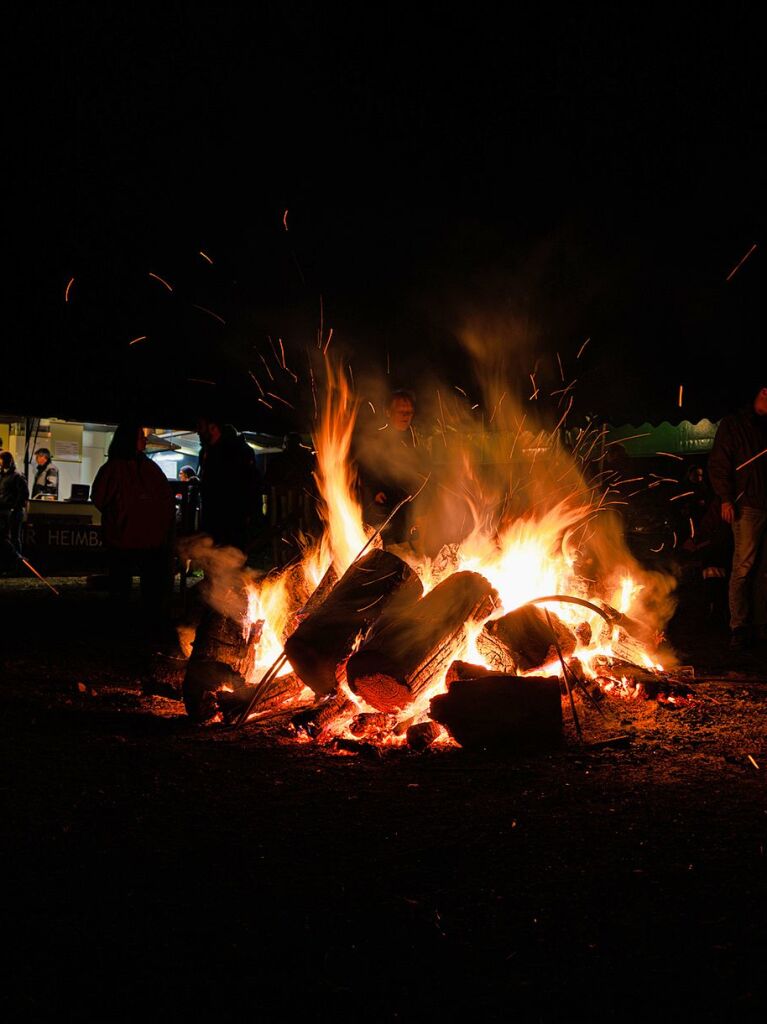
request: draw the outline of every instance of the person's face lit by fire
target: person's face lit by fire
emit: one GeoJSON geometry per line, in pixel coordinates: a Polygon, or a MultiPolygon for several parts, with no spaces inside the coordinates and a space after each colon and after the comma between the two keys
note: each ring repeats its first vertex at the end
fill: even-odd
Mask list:
{"type": "Polygon", "coordinates": [[[406,398],[399,397],[393,400],[389,407],[388,414],[389,422],[392,428],[398,431],[402,432],[406,431],[410,428],[415,411],[413,402],[406,398]]]}

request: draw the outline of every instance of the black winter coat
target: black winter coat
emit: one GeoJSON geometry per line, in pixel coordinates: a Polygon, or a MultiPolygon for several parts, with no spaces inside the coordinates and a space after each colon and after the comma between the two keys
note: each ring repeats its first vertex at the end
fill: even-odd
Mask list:
{"type": "Polygon", "coordinates": [[[737,503],[739,507],[767,509],[767,453],[755,459],[767,446],[767,416],[759,416],[750,405],[734,414],[724,417],[718,427],[708,465],[709,477],[714,491],[723,502],[737,503]]]}

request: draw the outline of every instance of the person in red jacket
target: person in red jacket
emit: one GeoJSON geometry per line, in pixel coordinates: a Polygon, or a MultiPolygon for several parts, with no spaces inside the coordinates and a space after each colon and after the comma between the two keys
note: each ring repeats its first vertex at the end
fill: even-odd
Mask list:
{"type": "Polygon", "coordinates": [[[140,576],[142,602],[150,619],[159,624],[168,613],[172,579],[172,545],[175,510],[174,498],[169,482],[160,468],[145,455],[146,439],[143,428],[135,420],[121,424],[117,427],[108,451],[108,461],[98,471],[92,487],[92,499],[102,516],[102,538],[108,554],[110,590],[114,597],[124,600],[129,598],[134,572],[140,576]]]}
{"type": "Polygon", "coordinates": [[[711,485],[721,501],[721,518],[733,528],[734,550],[729,589],[731,643],[734,648],[741,649],[750,644],[752,623],[760,639],[767,638],[767,383],[758,389],[751,403],[737,413],[723,418],[718,427],[708,466],[711,485]]]}

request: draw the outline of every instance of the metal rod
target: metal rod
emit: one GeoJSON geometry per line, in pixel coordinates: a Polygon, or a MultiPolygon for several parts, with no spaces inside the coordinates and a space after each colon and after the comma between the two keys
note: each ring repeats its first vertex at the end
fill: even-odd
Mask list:
{"type": "Polygon", "coordinates": [[[606,611],[595,604],[584,599],[567,595],[551,595],[535,598],[525,603],[530,604],[536,604],[548,602],[556,602],[576,604],[586,608],[600,615],[608,625],[612,626],[617,624],[615,617],[609,615],[606,611]]]}
{"type": "Polygon", "coordinates": [[[58,597],[61,597],[60,592],[41,575],[26,559],[19,555],[20,561],[58,597]]]}
{"type": "Polygon", "coordinates": [[[569,700],[572,715],[577,734],[580,742],[584,742],[581,728],[574,702],[567,669],[564,660],[561,649],[554,630],[550,615],[547,609],[544,609],[549,627],[553,638],[553,643],[561,664],[563,672],[563,677],[569,700]]]}

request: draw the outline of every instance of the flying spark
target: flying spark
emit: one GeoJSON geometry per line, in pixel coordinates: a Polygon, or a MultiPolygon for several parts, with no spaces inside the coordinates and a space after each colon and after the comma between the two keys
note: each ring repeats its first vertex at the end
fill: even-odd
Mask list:
{"type": "Polygon", "coordinates": [[[193,307],[207,314],[225,326],[226,322],[222,317],[211,310],[207,308],[193,303],[193,307]]]}
{"type": "Polygon", "coordinates": [[[681,408],[683,404],[683,397],[684,385],[680,384],[678,394],[678,406],[681,408]]]}
{"type": "Polygon", "coordinates": [[[129,346],[130,346],[142,341],[147,340],[147,336],[140,336],[133,339],[129,342],[129,346]]]}
{"type": "Polygon", "coordinates": [[[285,209],[283,217],[283,222],[284,230],[288,233],[288,216],[289,210],[285,209]]]}
{"type": "Polygon", "coordinates": [[[589,336],[584,342],[580,348],[575,359],[579,359],[586,347],[591,340],[589,336]]]}
{"type": "Polygon", "coordinates": [[[208,263],[212,265],[213,264],[213,260],[203,251],[199,251],[199,255],[205,259],[208,263]]]}
{"type": "Polygon", "coordinates": [[[293,410],[295,407],[290,403],[276,394],[271,392],[267,392],[267,395],[284,404],[293,410]]]}
{"type": "Polygon", "coordinates": [[[262,397],[265,393],[260,383],[254,374],[249,369],[248,373],[251,378],[259,389],[262,397]]]}
{"type": "Polygon", "coordinates": [[[265,359],[261,353],[257,351],[257,354],[263,363],[269,377],[274,382],[274,377],[265,359]]]}
{"type": "Polygon", "coordinates": [[[66,286],[64,298],[67,304],[69,300],[70,291],[75,279],[76,278],[72,277],[66,286]]]}
{"type": "Polygon", "coordinates": [[[148,275],[162,284],[169,292],[173,293],[173,288],[168,282],[158,275],[152,272],[149,272],[148,275]]]}
{"type": "Polygon", "coordinates": [[[736,467],[736,471],[740,471],[748,465],[757,459],[767,454],[767,448],[766,448],[746,461],[742,463],[736,467]]]}
{"type": "Polygon", "coordinates": [[[746,261],[750,257],[757,247],[757,243],[753,243],[751,247],[741,260],[730,272],[725,278],[728,283],[746,261]]]}

